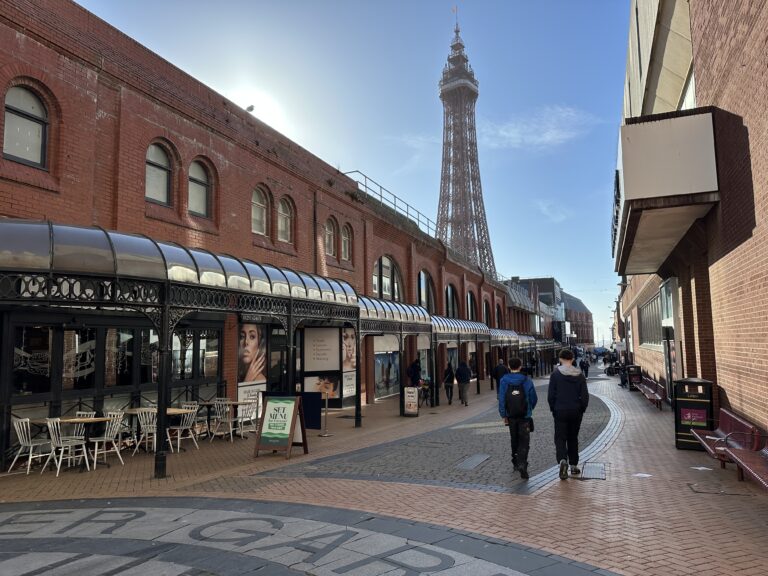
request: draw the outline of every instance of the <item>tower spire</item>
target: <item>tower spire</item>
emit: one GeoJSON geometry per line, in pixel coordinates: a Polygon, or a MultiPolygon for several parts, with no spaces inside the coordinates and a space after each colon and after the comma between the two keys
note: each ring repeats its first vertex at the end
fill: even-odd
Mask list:
{"type": "Polygon", "coordinates": [[[439,84],[444,110],[443,153],[437,225],[437,237],[465,258],[496,278],[496,269],[489,236],[480,180],[475,119],[475,104],[479,94],[478,83],[465,53],[457,18],[450,53],[439,84]]]}

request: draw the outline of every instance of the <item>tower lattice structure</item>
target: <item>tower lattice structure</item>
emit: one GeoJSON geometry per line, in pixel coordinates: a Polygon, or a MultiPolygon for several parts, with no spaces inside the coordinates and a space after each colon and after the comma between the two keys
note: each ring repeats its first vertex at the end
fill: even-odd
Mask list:
{"type": "Polygon", "coordinates": [[[440,193],[437,224],[437,237],[469,261],[475,263],[484,271],[496,278],[496,269],[490,240],[483,199],[479,169],[475,117],[475,104],[479,94],[478,83],[464,51],[464,45],[457,22],[449,56],[439,84],[444,111],[443,150],[440,193]]]}

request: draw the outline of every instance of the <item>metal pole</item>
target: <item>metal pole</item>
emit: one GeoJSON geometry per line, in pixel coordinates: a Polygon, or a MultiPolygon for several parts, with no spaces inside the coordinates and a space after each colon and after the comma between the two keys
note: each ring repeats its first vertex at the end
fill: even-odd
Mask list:
{"type": "Polygon", "coordinates": [[[324,425],[324,429],[323,433],[319,434],[319,437],[326,437],[333,436],[333,434],[328,433],[327,429],[328,421],[328,404],[329,394],[326,390],[325,395],[325,410],[324,425]]]}

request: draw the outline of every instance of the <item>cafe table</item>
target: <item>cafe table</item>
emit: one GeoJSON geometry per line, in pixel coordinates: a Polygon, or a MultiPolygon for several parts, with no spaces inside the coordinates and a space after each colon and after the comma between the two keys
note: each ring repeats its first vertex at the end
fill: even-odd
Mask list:
{"type": "MultiPolygon", "coordinates": [[[[109,422],[111,419],[107,417],[63,417],[59,419],[62,424],[84,424],[84,441],[87,447],[89,454],[91,441],[90,441],[92,426],[96,424],[109,422]]],[[[31,419],[30,423],[40,426],[47,426],[47,419],[43,418],[38,419],[31,419]]],[[[84,460],[80,465],[80,472],[86,469],[84,460]]],[[[106,467],[110,467],[108,463],[106,467]]]]}

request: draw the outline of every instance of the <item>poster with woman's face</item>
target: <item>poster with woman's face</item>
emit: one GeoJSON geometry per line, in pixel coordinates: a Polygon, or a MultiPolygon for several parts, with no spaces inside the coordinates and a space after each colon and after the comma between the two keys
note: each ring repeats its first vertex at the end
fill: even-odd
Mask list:
{"type": "Polygon", "coordinates": [[[342,369],[344,372],[356,370],[356,350],[357,346],[355,332],[354,328],[344,328],[342,331],[342,369]]]}
{"type": "Polygon", "coordinates": [[[240,327],[240,331],[238,353],[238,383],[259,383],[266,382],[266,377],[267,365],[265,331],[264,326],[256,324],[243,323],[240,327]]]}
{"type": "Polygon", "coordinates": [[[304,390],[307,392],[320,392],[324,399],[327,392],[329,399],[339,398],[339,375],[337,374],[313,376],[307,376],[304,380],[304,390]]]}

